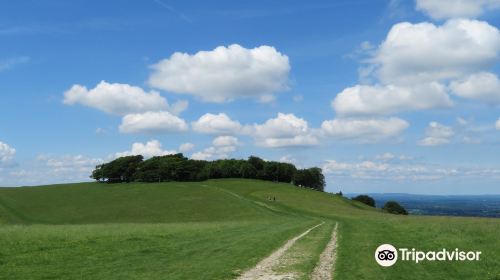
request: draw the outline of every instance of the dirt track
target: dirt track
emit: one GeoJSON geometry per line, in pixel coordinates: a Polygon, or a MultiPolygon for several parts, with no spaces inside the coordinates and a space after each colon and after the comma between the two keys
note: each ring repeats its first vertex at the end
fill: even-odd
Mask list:
{"type": "Polygon", "coordinates": [[[278,274],[273,272],[273,268],[279,265],[280,260],[283,255],[289,248],[293,246],[296,241],[305,236],[312,230],[324,224],[324,222],[310,228],[301,234],[287,241],[286,244],[281,247],[275,251],[270,255],[264,259],[259,262],[255,267],[247,271],[237,278],[235,280],[288,280],[295,279],[294,273],[278,274]]]}
{"type": "Polygon", "coordinates": [[[338,225],[337,223],[332,231],[331,239],[320,256],[320,259],[311,276],[311,280],[331,280],[334,270],[334,266],[336,259],[337,237],[337,229],[338,225]]]}

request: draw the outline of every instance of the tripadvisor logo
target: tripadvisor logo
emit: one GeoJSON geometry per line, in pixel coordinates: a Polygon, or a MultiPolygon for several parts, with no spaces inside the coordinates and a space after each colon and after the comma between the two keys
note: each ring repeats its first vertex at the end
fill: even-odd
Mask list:
{"type": "Polygon", "coordinates": [[[387,267],[391,266],[395,264],[398,258],[398,253],[395,247],[389,244],[383,244],[378,247],[375,252],[375,259],[379,265],[386,267],[387,267]]]}
{"type": "Polygon", "coordinates": [[[420,251],[415,249],[401,248],[397,249],[393,246],[389,244],[382,244],[375,251],[375,259],[378,264],[382,266],[387,267],[394,265],[398,259],[398,254],[401,261],[411,261],[417,263],[424,261],[479,261],[480,259],[481,251],[462,251],[457,248],[453,250],[442,249],[438,251],[420,251]]]}

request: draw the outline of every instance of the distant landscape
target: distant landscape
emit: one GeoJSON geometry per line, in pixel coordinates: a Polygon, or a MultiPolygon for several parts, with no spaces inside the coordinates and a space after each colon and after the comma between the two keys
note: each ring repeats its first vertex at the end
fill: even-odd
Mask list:
{"type": "MultiPolygon", "coordinates": [[[[500,195],[420,195],[412,194],[390,193],[371,193],[368,195],[375,199],[377,207],[384,205],[387,201],[394,200],[398,201],[410,214],[417,215],[461,216],[482,217],[493,217],[500,218],[500,195]]],[[[353,197],[358,194],[347,194],[347,197],[353,197]]]]}

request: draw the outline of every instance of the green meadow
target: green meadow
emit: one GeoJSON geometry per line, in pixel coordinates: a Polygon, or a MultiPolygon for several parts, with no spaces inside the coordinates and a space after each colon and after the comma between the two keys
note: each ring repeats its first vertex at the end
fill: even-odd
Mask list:
{"type": "Polygon", "coordinates": [[[500,219],[446,217],[396,216],[335,195],[300,188],[287,184],[255,180],[222,179],[199,182],[182,183],[178,182],[142,184],[138,183],[109,184],[89,183],[13,188],[0,188],[0,279],[233,279],[283,245],[287,240],[324,221],[323,225],[315,229],[294,244],[285,256],[289,261],[278,270],[293,271],[303,279],[308,278],[329,238],[334,224],[338,222],[338,247],[334,279],[500,279],[500,219]],[[382,243],[389,243],[397,247],[417,248],[423,250],[456,249],[482,251],[481,260],[474,262],[397,262],[394,266],[386,268],[379,266],[374,259],[374,250],[382,243]]]}

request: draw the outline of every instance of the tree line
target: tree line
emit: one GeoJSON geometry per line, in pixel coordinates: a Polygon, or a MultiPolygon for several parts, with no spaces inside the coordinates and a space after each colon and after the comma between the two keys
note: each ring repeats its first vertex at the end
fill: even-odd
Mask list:
{"type": "Polygon", "coordinates": [[[146,160],[140,155],[121,157],[106,163],[97,166],[90,177],[100,182],[116,183],[123,182],[156,182],[179,181],[201,181],[209,179],[224,178],[241,178],[256,179],[295,184],[293,185],[324,191],[325,183],[324,176],[321,169],[317,167],[305,169],[297,169],[293,164],[273,161],[267,161],[255,156],[250,156],[247,160],[235,159],[225,159],[210,161],[188,159],[181,153],[169,155],[152,157],[146,160]]]}
{"type": "MultiPolygon", "coordinates": [[[[393,214],[408,215],[408,213],[406,209],[397,202],[395,201],[387,201],[383,207],[382,208],[383,211],[393,214]]],[[[352,200],[358,201],[372,207],[376,207],[375,200],[371,197],[367,195],[359,195],[357,196],[352,198],[352,200]]]]}

